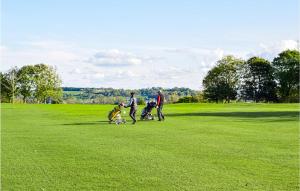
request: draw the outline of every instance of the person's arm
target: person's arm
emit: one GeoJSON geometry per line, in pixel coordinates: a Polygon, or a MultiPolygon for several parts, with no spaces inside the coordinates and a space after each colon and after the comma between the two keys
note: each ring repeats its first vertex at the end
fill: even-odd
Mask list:
{"type": "Polygon", "coordinates": [[[124,105],[125,108],[130,107],[133,101],[133,98],[130,98],[129,102],[125,107],[124,105]]]}
{"type": "Polygon", "coordinates": [[[161,99],[160,95],[158,95],[157,100],[157,106],[161,105],[160,104],[161,99]]]}

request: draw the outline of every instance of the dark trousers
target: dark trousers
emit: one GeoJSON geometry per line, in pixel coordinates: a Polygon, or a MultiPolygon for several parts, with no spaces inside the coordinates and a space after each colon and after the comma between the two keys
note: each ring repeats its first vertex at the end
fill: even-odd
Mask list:
{"type": "Polygon", "coordinates": [[[132,118],[133,122],[136,122],[136,116],[135,118],[136,112],[136,108],[130,108],[130,117],[132,118]]]}
{"type": "Polygon", "coordinates": [[[158,105],[157,111],[157,115],[159,120],[164,120],[164,116],[162,112],[163,106],[164,105],[160,105],[159,107],[158,105]]]}

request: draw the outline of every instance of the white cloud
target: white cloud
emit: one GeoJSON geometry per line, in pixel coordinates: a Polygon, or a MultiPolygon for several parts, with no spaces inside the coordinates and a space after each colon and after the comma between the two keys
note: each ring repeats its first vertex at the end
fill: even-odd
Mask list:
{"type": "Polygon", "coordinates": [[[99,87],[134,88],[157,86],[169,87],[176,86],[184,86],[199,89],[201,81],[207,70],[213,66],[217,60],[223,56],[224,51],[220,49],[211,50],[205,49],[194,49],[190,48],[172,49],[156,49],[152,51],[138,50],[140,51],[128,51],[116,49],[102,49],[98,50],[92,49],[84,49],[72,43],[48,40],[42,41],[22,42],[22,48],[14,49],[3,48],[5,54],[3,58],[8,65],[1,66],[2,71],[16,65],[20,67],[27,64],[46,63],[56,66],[58,71],[62,77],[64,86],[99,87]]]}
{"type": "Polygon", "coordinates": [[[28,42],[26,45],[26,42],[21,42],[19,48],[12,48],[6,47],[3,52],[2,57],[3,63],[1,66],[1,70],[5,70],[13,66],[19,66],[19,67],[23,65],[30,64],[44,63],[58,66],[73,62],[79,59],[83,53],[81,49],[72,50],[71,46],[67,47],[64,43],[55,41],[36,41],[32,42],[28,42]]]}
{"type": "Polygon", "coordinates": [[[166,87],[189,87],[193,89],[200,89],[202,81],[208,70],[212,68],[220,58],[229,54],[246,59],[253,55],[272,59],[281,51],[287,49],[293,49],[297,47],[297,42],[292,40],[281,41],[277,43],[264,44],[260,44],[256,50],[244,50],[239,52],[220,49],[188,48],[165,48],[133,49],[129,50],[125,49],[98,49],[84,48],[73,43],[48,40],[41,41],[23,42],[18,48],[14,48],[5,46],[0,46],[1,60],[1,65],[0,70],[3,71],[7,70],[13,66],[21,66],[29,64],[46,63],[56,66],[59,73],[62,78],[64,86],[91,87],[137,88],[157,86],[166,87]]]}
{"type": "Polygon", "coordinates": [[[82,74],[82,73],[81,69],[77,68],[74,68],[70,73],[70,74],[74,73],[75,74],[82,74]]]}
{"type": "Polygon", "coordinates": [[[282,40],[282,41],[275,43],[266,44],[262,43],[260,45],[261,48],[267,52],[274,52],[278,53],[284,50],[291,49],[297,49],[297,45],[298,45],[297,41],[293,40],[282,40]]]}
{"type": "Polygon", "coordinates": [[[0,46],[0,52],[1,54],[5,52],[7,49],[8,48],[4,46],[0,46]]]}
{"type": "Polygon", "coordinates": [[[109,50],[101,50],[96,53],[87,60],[87,62],[93,64],[97,66],[108,67],[128,66],[133,65],[138,65],[145,61],[143,57],[136,56],[136,55],[130,52],[127,52],[121,51],[117,49],[111,49],[109,50]]]}
{"type": "Polygon", "coordinates": [[[166,49],[166,52],[177,54],[185,55],[185,59],[188,59],[189,62],[194,62],[197,66],[203,68],[201,69],[207,68],[211,68],[214,64],[215,66],[216,61],[220,59],[224,56],[224,50],[217,48],[219,49],[206,49],[188,48],[184,48],[180,49],[166,49]]]}
{"type": "Polygon", "coordinates": [[[272,43],[260,43],[259,45],[259,49],[250,53],[246,55],[246,59],[247,58],[254,56],[259,56],[269,60],[272,61],[274,57],[275,57],[281,52],[289,49],[291,50],[298,49],[298,42],[295,40],[283,40],[278,42],[272,43]]]}

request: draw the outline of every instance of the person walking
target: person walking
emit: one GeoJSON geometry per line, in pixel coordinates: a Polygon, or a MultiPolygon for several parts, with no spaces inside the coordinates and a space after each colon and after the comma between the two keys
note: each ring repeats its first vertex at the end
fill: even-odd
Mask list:
{"type": "Polygon", "coordinates": [[[132,125],[133,124],[137,123],[136,122],[136,117],[135,117],[137,109],[137,101],[135,97],[134,96],[135,93],[133,92],[131,92],[131,96],[129,102],[125,107],[125,108],[130,107],[130,112],[129,114],[133,121],[132,125]]]}
{"type": "Polygon", "coordinates": [[[164,101],[164,96],[160,90],[156,93],[158,93],[157,98],[157,109],[158,121],[161,121],[165,119],[165,118],[162,112],[164,101]]]}

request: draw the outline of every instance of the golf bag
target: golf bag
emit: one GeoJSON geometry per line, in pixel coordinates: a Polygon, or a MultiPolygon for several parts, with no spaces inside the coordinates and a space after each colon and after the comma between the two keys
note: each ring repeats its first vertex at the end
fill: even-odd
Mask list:
{"type": "Polygon", "coordinates": [[[139,119],[144,120],[154,120],[154,117],[151,113],[152,109],[156,106],[156,102],[152,101],[150,102],[148,102],[146,106],[142,111],[141,118],[139,119]]]}
{"type": "Polygon", "coordinates": [[[117,106],[111,111],[110,111],[108,115],[109,123],[114,123],[118,125],[124,123],[126,123],[126,120],[124,119],[122,119],[122,111],[123,105],[121,104],[117,106]]]}

